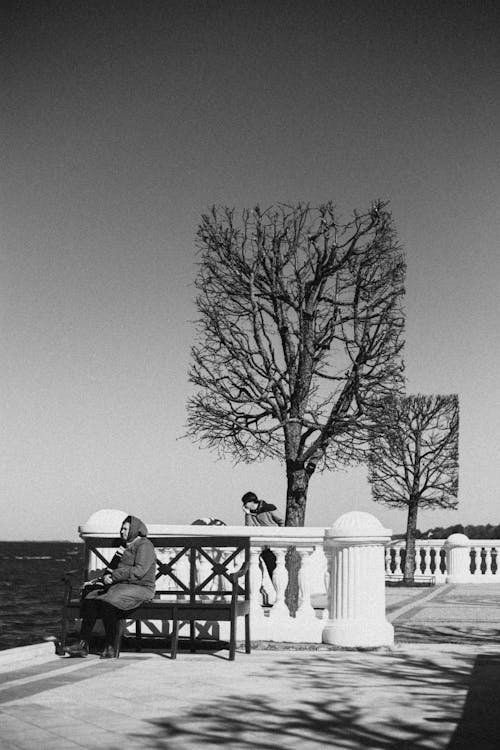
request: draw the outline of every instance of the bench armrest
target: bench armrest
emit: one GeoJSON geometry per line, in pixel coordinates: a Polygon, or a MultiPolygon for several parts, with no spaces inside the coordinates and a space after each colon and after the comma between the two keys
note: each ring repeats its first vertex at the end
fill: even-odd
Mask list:
{"type": "Polygon", "coordinates": [[[69,603],[72,597],[74,587],[75,588],[79,588],[81,583],[81,571],[78,569],[73,569],[65,572],[61,579],[64,583],[64,600],[66,604],[69,603]]]}

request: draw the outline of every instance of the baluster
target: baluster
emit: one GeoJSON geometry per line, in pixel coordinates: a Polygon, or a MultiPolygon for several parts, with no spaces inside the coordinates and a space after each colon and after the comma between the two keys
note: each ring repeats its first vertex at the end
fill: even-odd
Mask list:
{"type": "Polygon", "coordinates": [[[300,547],[298,550],[301,560],[301,564],[298,575],[299,595],[299,605],[296,614],[296,619],[307,620],[316,620],[314,608],[311,603],[311,551],[300,547]]]}
{"type": "Polygon", "coordinates": [[[269,575],[265,557],[269,560],[269,553],[270,549],[267,545],[261,552],[260,562],[262,573],[262,581],[261,583],[263,595],[263,601],[264,605],[273,605],[276,600],[276,593],[273,581],[269,575]]]}
{"type": "Polygon", "coordinates": [[[478,563],[478,555],[476,547],[472,546],[470,548],[470,569],[471,575],[477,575],[478,563]]]}
{"type": "Polygon", "coordinates": [[[256,619],[261,621],[264,617],[264,615],[261,604],[261,595],[262,573],[260,565],[260,549],[257,547],[252,547],[250,551],[250,591],[252,622],[256,619]]]}
{"type": "Polygon", "coordinates": [[[387,547],[385,551],[385,569],[386,575],[390,575],[391,573],[391,564],[392,560],[391,549],[390,547],[387,547]]]}
{"type": "Polygon", "coordinates": [[[288,608],[285,602],[285,593],[288,583],[288,572],[285,563],[286,548],[278,548],[275,552],[277,559],[276,567],[273,574],[273,582],[276,593],[276,600],[269,615],[274,619],[285,616],[289,616],[288,608]]]}
{"type": "Polygon", "coordinates": [[[423,575],[429,575],[430,573],[430,551],[428,547],[423,547],[423,564],[424,566],[423,575]]]}
{"type": "Polygon", "coordinates": [[[395,572],[399,574],[403,574],[404,572],[404,561],[406,550],[406,548],[401,547],[399,550],[399,556],[397,560],[397,567],[395,572]]]}
{"type": "Polygon", "coordinates": [[[485,564],[485,572],[484,570],[485,575],[491,575],[492,572],[491,569],[492,556],[491,547],[486,547],[485,550],[484,562],[485,564]]]}

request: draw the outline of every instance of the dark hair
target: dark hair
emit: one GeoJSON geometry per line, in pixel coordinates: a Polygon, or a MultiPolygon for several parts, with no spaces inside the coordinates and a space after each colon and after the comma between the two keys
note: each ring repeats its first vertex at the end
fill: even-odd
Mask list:
{"type": "Polygon", "coordinates": [[[255,493],[250,491],[251,492],[247,492],[242,496],[241,500],[244,505],[250,502],[258,502],[258,498],[256,494],[255,493]]]}

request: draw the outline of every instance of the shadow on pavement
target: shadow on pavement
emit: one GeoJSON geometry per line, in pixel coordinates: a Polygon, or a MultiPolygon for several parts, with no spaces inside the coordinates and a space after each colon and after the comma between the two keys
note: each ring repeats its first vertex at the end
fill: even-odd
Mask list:
{"type": "Polygon", "coordinates": [[[493,750],[500,747],[500,656],[479,655],[476,659],[469,681],[469,688],[463,712],[459,723],[448,746],[449,750],[493,750]]]}
{"type": "Polygon", "coordinates": [[[500,630],[489,627],[482,627],[475,625],[468,626],[464,624],[454,625],[448,624],[438,625],[428,622],[399,622],[396,619],[393,623],[396,643],[420,643],[433,644],[444,643],[470,646],[471,645],[485,645],[489,643],[496,645],[500,644],[500,630]]]}
{"type": "Polygon", "coordinates": [[[167,716],[152,722],[157,732],[140,738],[141,747],[172,750],[217,747],[252,750],[325,747],[351,749],[422,750],[432,748],[449,748],[453,750],[492,750],[500,747],[500,715],[498,700],[500,693],[500,656],[479,656],[471,670],[471,658],[453,654],[446,661],[401,653],[392,655],[372,655],[370,659],[357,660],[354,656],[346,664],[345,657],[323,655],[300,661],[282,659],[272,665],[273,679],[266,682],[272,686],[266,696],[258,692],[257,681],[262,675],[255,674],[255,686],[249,694],[239,691],[236,681],[231,695],[196,706],[184,715],[176,717],[167,716]],[[341,679],[336,680],[336,670],[342,670],[341,679]],[[284,683],[288,687],[284,693],[279,689],[284,683]]]}

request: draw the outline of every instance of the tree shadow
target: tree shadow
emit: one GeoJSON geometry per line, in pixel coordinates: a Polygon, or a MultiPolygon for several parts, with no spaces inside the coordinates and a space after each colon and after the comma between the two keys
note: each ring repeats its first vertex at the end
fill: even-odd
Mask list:
{"type": "Polygon", "coordinates": [[[238,685],[236,672],[234,684],[228,686],[220,697],[193,704],[192,709],[182,716],[166,716],[151,722],[157,731],[140,737],[141,747],[172,750],[218,747],[246,750],[328,747],[342,749],[428,750],[432,748],[491,750],[500,746],[500,713],[497,709],[500,684],[500,656],[479,656],[471,669],[471,656],[449,653],[432,658],[406,653],[345,654],[338,653],[308,654],[303,659],[292,653],[267,666],[263,664],[238,685]]]}
{"type": "Polygon", "coordinates": [[[395,634],[395,641],[399,644],[409,643],[416,644],[422,643],[433,644],[480,645],[492,644],[497,645],[500,641],[500,631],[489,626],[481,626],[476,624],[466,625],[462,623],[457,625],[447,624],[434,624],[427,622],[403,622],[399,623],[396,619],[393,623],[395,634]]]}
{"type": "Polygon", "coordinates": [[[469,688],[461,719],[448,746],[449,750],[493,750],[500,747],[500,655],[481,655],[476,658],[469,680],[469,688]]]}

